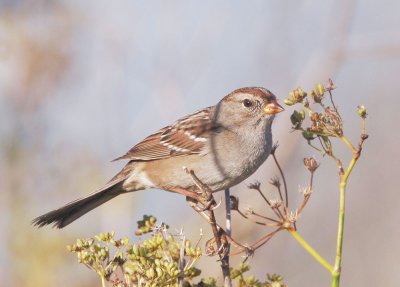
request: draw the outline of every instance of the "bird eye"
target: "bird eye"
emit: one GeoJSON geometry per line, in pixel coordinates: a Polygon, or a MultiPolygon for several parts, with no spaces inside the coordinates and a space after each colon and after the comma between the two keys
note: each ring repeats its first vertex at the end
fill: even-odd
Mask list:
{"type": "Polygon", "coordinates": [[[249,108],[253,106],[253,102],[251,100],[247,99],[246,98],[243,102],[243,106],[247,108],[249,108]]]}

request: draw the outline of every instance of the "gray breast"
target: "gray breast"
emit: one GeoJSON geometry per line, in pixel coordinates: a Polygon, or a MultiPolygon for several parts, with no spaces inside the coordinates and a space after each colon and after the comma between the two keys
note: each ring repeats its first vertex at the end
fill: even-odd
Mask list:
{"type": "Polygon", "coordinates": [[[212,190],[218,190],[230,187],[239,183],[254,173],[267,158],[270,153],[272,144],[272,138],[270,129],[261,128],[250,131],[246,131],[245,136],[240,136],[236,133],[229,133],[219,134],[211,138],[208,147],[208,154],[213,156],[209,157],[210,163],[208,173],[209,184],[213,186],[212,190]]]}

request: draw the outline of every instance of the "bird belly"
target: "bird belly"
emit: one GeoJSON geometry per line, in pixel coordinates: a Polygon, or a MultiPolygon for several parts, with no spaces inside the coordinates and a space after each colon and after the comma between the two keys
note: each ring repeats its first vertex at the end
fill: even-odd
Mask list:
{"type": "Polygon", "coordinates": [[[174,187],[178,187],[190,190],[196,190],[197,188],[192,178],[184,169],[192,170],[198,179],[213,191],[221,190],[230,187],[231,177],[227,177],[216,164],[209,157],[197,155],[190,155],[182,157],[178,157],[146,162],[147,177],[154,185],[154,186],[162,189],[169,190],[174,187]],[[158,169],[154,169],[156,165],[158,169]]]}

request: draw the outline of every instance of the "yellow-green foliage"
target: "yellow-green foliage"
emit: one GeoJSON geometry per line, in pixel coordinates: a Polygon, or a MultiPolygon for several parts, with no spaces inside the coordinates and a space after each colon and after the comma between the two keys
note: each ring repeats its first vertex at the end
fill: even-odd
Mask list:
{"type": "MultiPolygon", "coordinates": [[[[150,238],[138,243],[130,244],[127,237],[116,240],[114,232],[106,232],[88,239],[78,239],[76,243],[67,247],[69,251],[77,255],[78,261],[97,273],[101,279],[102,286],[106,286],[107,281],[113,286],[119,287],[138,286],[166,286],[179,286],[180,281],[184,287],[217,287],[217,282],[216,278],[202,279],[197,284],[193,283],[193,278],[199,276],[201,271],[194,267],[195,262],[203,255],[200,247],[192,245],[190,241],[185,239],[184,234],[173,235],[168,230],[168,226],[164,224],[157,226],[155,217],[145,215],[142,220],[138,221],[138,230],[134,233],[143,235],[151,232],[150,238]]],[[[236,279],[239,287],[284,287],[281,277],[276,275],[268,276],[268,280],[264,282],[257,280],[252,276],[245,278],[243,274],[250,269],[247,265],[241,264],[238,269],[231,269],[232,279],[236,279]]]]}

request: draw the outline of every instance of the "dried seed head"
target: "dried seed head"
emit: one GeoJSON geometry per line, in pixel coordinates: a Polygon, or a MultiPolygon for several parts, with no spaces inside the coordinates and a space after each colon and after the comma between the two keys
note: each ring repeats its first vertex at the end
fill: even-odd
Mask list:
{"type": "Polygon", "coordinates": [[[245,213],[246,215],[250,215],[254,214],[254,211],[252,207],[246,207],[245,209],[245,213]]]}
{"type": "Polygon", "coordinates": [[[208,256],[214,256],[216,253],[216,251],[213,245],[214,243],[214,241],[210,239],[210,240],[207,241],[205,245],[205,254],[208,256]]]}
{"type": "Polygon", "coordinates": [[[293,223],[297,222],[297,221],[299,217],[298,211],[297,210],[293,212],[293,210],[292,212],[291,210],[287,216],[287,220],[291,223],[293,223]]]}
{"type": "Polygon", "coordinates": [[[279,189],[281,185],[279,178],[276,176],[270,179],[270,184],[278,188],[279,189]]]}
{"type": "Polygon", "coordinates": [[[320,117],[320,114],[316,112],[310,112],[310,117],[311,121],[319,121],[320,117]]]}
{"type": "Polygon", "coordinates": [[[248,185],[248,188],[251,189],[259,190],[261,185],[262,184],[258,181],[255,181],[255,182],[248,185]]]}
{"type": "Polygon", "coordinates": [[[269,201],[272,208],[280,208],[278,207],[282,206],[282,201],[279,199],[273,199],[269,201]]]}
{"type": "Polygon", "coordinates": [[[314,191],[310,188],[312,187],[306,186],[308,187],[301,187],[299,186],[298,190],[300,194],[304,195],[302,196],[307,196],[311,194],[314,191]]]}
{"type": "Polygon", "coordinates": [[[329,106],[325,110],[325,114],[321,119],[323,123],[323,124],[327,129],[331,130],[336,134],[339,136],[343,136],[343,124],[341,119],[336,110],[333,111],[329,106]]]}
{"type": "Polygon", "coordinates": [[[319,165],[315,158],[311,157],[309,158],[305,158],[304,157],[303,162],[305,166],[311,173],[315,172],[315,171],[319,166],[319,165]]]}
{"type": "Polygon", "coordinates": [[[160,223],[162,224],[157,224],[152,227],[152,230],[155,234],[160,233],[164,233],[168,230],[169,226],[164,223],[160,223]]]}
{"type": "Polygon", "coordinates": [[[311,122],[311,126],[308,130],[315,133],[319,133],[323,132],[323,121],[320,119],[324,116],[323,115],[316,112],[310,112],[309,115],[311,122]]]}
{"type": "Polygon", "coordinates": [[[332,80],[333,79],[328,79],[328,84],[327,82],[326,89],[324,90],[328,91],[331,91],[335,89],[336,88],[332,80]]]}

